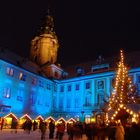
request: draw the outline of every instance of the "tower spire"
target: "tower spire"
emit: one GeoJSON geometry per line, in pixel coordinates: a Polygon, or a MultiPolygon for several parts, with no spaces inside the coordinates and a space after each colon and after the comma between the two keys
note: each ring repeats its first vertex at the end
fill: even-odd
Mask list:
{"type": "Polygon", "coordinates": [[[44,34],[45,33],[49,34],[52,33],[50,34],[55,33],[54,30],[54,23],[53,18],[50,14],[49,10],[48,9],[47,16],[45,17],[45,21],[44,19],[43,22],[41,26],[40,33],[40,34],[44,34]]]}
{"type": "Polygon", "coordinates": [[[58,39],[57,38],[56,34],[54,30],[54,23],[53,18],[50,14],[50,10],[48,7],[47,14],[43,20],[39,33],[32,41],[31,44],[31,56],[30,54],[31,60],[32,60],[37,63],[37,64],[41,66],[49,63],[54,64],[57,60],[57,51],[59,47],[58,39]]]}

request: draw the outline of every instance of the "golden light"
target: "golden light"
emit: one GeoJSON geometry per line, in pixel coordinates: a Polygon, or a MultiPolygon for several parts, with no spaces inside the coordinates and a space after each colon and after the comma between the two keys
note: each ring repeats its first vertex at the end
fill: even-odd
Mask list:
{"type": "Polygon", "coordinates": [[[121,108],[125,105],[122,104],[120,104],[120,108],[121,108]]]}
{"type": "Polygon", "coordinates": [[[10,116],[10,115],[14,117],[15,119],[19,119],[12,113],[10,113],[5,116],[3,117],[5,118],[10,116]]]}
{"type": "Polygon", "coordinates": [[[132,116],[133,112],[133,111],[131,111],[130,113],[132,116]]]}
{"type": "Polygon", "coordinates": [[[129,109],[125,110],[128,112],[129,112],[129,109]]]}
{"type": "Polygon", "coordinates": [[[126,107],[123,108],[126,110],[126,107]]]}

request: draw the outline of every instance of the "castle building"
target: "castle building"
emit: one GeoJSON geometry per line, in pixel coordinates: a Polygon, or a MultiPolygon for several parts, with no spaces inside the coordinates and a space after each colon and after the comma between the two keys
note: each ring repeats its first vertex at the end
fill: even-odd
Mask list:
{"type": "MultiPolygon", "coordinates": [[[[53,19],[49,14],[46,21],[41,28],[41,32],[32,40],[31,45],[30,56],[30,60],[23,58],[4,48],[0,48],[0,116],[5,118],[8,124],[10,124],[12,119],[14,118],[18,119],[21,124],[27,119],[35,120],[36,119],[46,119],[44,120],[52,119],[56,121],[62,120],[67,121],[70,119],[88,122],[91,122],[94,114],[102,113],[102,108],[104,104],[108,99],[111,93],[112,88],[112,84],[114,76],[114,64],[114,59],[108,60],[107,61],[99,57],[95,63],[95,61],[85,65],[81,64],[75,66],[64,70],[58,65],[56,64],[57,58],[57,53],[59,46],[58,40],[53,27],[54,26],[53,19]]],[[[139,57],[140,52],[136,52],[134,56],[135,58],[129,56],[129,54],[127,58],[128,64],[132,64],[132,67],[129,71],[129,76],[131,77],[134,84],[137,85],[137,93],[139,96],[140,90],[140,64],[138,64],[136,57],[139,57]]]]}

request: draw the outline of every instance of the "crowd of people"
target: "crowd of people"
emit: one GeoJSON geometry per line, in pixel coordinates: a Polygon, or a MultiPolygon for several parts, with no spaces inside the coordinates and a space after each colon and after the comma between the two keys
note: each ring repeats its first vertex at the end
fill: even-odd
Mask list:
{"type": "MultiPolygon", "coordinates": [[[[49,134],[49,139],[55,139],[62,140],[65,132],[68,136],[68,140],[82,140],[83,137],[86,137],[87,140],[106,140],[104,139],[113,140],[139,140],[140,138],[140,124],[132,123],[128,125],[129,124],[122,124],[121,121],[117,123],[110,123],[109,125],[93,123],[86,124],[86,123],[79,122],[67,123],[63,122],[55,124],[55,122],[53,121],[51,121],[48,123],[44,121],[40,121],[40,123],[38,123],[35,121],[26,120],[23,124],[22,127],[26,133],[30,134],[32,132],[30,131],[35,131],[38,129],[39,129],[41,136],[41,140],[45,140],[46,132],[48,128],[49,134]]],[[[18,124],[16,120],[13,119],[11,125],[11,132],[13,132],[17,133],[17,128],[18,124]]]]}
{"type": "Polygon", "coordinates": [[[69,123],[65,124],[64,122],[59,123],[56,125],[52,120],[47,126],[46,122],[42,122],[44,121],[40,122],[39,128],[41,132],[41,140],[45,140],[45,135],[47,128],[49,131],[49,139],[55,139],[62,140],[63,138],[64,133],[67,133],[68,135],[68,139],[71,140],[80,140],[84,137],[86,137],[87,140],[96,140],[94,139],[101,140],[105,140],[106,138],[109,140],[139,140],[140,138],[140,125],[133,122],[130,126],[130,124],[125,125],[120,122],[116,123],[110,123],[110,125],[101,124],[91,123],[88,124],[79,122],[73,123],[69,123]]]}

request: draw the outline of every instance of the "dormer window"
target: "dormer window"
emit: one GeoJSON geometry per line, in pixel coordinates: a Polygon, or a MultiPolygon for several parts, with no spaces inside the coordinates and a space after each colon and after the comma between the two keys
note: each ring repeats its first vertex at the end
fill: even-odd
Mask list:
{"type": "Polygon", "coordinates": [[[26,81],[26,75],[21,72],[20,71],[19,78],[20,80],[25,81],[26,81]]]}
{"type": "Polygon", "coordinates": [[[100,70],[105,70],[109,68],[109,64],[98,64],[100,65],[95,65],[91,67],[91,72],[94,72],[100,70]]]}
{"type": "Polygon", "coordinates": [[[78,67],[77,66],[76,71],[77,76],[83,75],[84,73],[84,69],[82,67],[78,67]]]}
{"type": "Polygon", "coordinates": [[[14,69],[9,67],[6,68],[6,73],[11,76],[15,75],[14,74],[14,69]]]}

